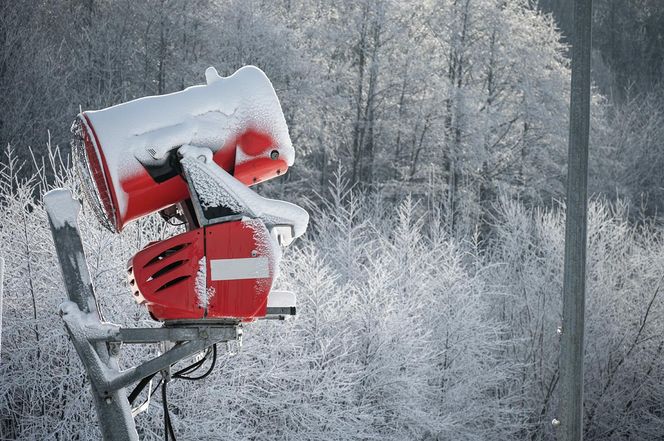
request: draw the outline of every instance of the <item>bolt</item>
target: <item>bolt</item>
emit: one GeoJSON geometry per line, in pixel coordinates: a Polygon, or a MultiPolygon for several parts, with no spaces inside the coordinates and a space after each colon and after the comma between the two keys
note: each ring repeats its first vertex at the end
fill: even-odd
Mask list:
{"type": "Polygon", "coordinates": [[[206,330],[202,330],[199,332],[199,336],[203,339],[207,339],[208,337],[209,336],[207,331],[206,330]]]}
{"type": "Polygon", "coordinates": [[[256,257],[258,254],[256,250],[252,250],[251,252],[251,256],[254,257],[256,257]]]}
{"type": "Polygon", "coordinates": [[[121,350],[121,345],[116,343],[113,343],[109,345],[110,353],[110,355],[115,356],[119,355],[121,350]]]}
{"type": "Polygon", "coordinates": [[[558,428],[559,427],[561,423],[558,419],[554,418],[551,423],[554,428],[558,428]]]}
{"type": "Polygon", "coordinates": [[[112,399],[111,397],[107,397],[106,396],[105,401],[107,404],[111,404],[112,403],[112,399]]]}
{"type": "Polygon", "coordinates": [[[275,160],[279,158],[279,152],[277,150],[273,150],[270,154],[270,158],[273,160],[275,160]]]}
{"type": "Polygon", "coordinates": [[[563,333],[563,328],[560,326],[558,326],[556,331],[558,335],[562,335],[563,333]]]}

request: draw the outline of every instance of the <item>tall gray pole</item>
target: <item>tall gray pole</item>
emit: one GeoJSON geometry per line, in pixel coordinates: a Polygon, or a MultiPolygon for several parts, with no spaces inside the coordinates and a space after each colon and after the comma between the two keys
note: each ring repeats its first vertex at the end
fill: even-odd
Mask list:
{"type": "Polygon", "coordinates": [[[592,0],[574,0],[574,31],[571,39],[572,45],[572,60],[567,195],[567,205],[563,294],[563,315],[560,366],[560,428],[559,439],[565,441],[581,441],[583,437],[583,371],[584,337],[585,286],[587,211],[587,184],[590,105],[590,68],[591,44],[592,0]]]}

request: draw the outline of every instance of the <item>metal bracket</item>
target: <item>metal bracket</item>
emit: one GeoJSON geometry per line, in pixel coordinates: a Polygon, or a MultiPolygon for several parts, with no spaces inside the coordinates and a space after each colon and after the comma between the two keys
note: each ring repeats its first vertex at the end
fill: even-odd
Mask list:
{"type": "Polygon", "coordinates": [[[285,320],[287,317],[296,315],[296,306],[288,306],[286,307],[266,307],[266,315],[264,319],[270,319],[285,320]]]}
{"type": "Polygon", "coordinates": [[[66,326],[67,331],[87,371],[94,390],[104,399],[121,389],[148,376],[168,368],[179,361],[206,349],[216,343],[241,339],[242,332],[238,325],[232,324],[205,326],[188,326],[153,328],[122,328],[97,321],[91,321],[91,317],[70,303],[65,303],[61,308],[61,314],[66,326]],[[158,356],[141,364],[122,371],[113,368],[101,360],[93,344],[102,342],[115,347],[113,357],[120,356],[118,344],[144,344],[166,342],[174,342],[173,347],[158,356]]]}
{"type": "Polygon", "coordinates": [[[126,392],[125,387],[159,371],[166,370],[175,363],[220,342],[237,340],[241,338],[242,330],[237,322],[217,322],[198,324],[177,323],[159,328],[124,328],[101,321],[89,272],[78,228],[78,215],[81,203],[73,199],[70,190],[58,189],[44,195],[44,201],[64,282],[69,300],[61,305],[60,312],[66,329],[90,379],[93,400],[97,411],[100,430],[105,441],[138,441],[138,436],[126,392]],[[166,341],[175,343],[172,347],[160,355],[137,366],[120,372],[118,361],[122,344],[147,344],[166,341]]]}
{"type": "Polygon", "coordinates": [[[158,343],[166,341],[173,342],[180,342],[198,340],[204,340],[227,341],[238,339],[242,334],[241,328],[237,325],[227,325],[206,326],[196,325],[173,327],[145,328],[121,328],[119,327],[112,332],[87,332],[88,340],[94,341],[117,342],[127,344],[141,344],[158,343]]]}

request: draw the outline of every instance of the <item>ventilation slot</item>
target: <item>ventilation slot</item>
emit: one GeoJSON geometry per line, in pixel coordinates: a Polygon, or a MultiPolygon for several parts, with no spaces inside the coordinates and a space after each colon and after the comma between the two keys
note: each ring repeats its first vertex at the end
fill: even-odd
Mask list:
{"type": "Polygon", "coordinates": [[[182,250],[191,244],[189,243],[185,243],[183,244],[177,245],[173,247],[168,249],[156,256],[147,263],[144,267],[146,268],[182,250]]]}
{"type": "Polygon", "coordinates": [[[176,278],[166,283],[155,290],[155,292],[158,292],[174,286],[190,278],[190,276],[182,276],[177,278],[176,278]]]}
{"type": "Polygon", "coordinates": [[[174,269],[179,267],[185,263],[189,261],[187,260],[179,260],[181,261],[176,261],[155,272],[148,280],[150,280],[158,278],[174,269]]]}

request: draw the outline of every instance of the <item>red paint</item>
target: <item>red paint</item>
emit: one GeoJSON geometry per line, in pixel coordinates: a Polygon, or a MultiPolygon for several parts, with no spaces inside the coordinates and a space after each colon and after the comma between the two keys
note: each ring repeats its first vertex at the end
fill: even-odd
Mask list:
{"type": "MultiPolygon", "coordinates": [[[[125,194],[126,208],[120,207],[104,153],[104,149],[113,148],[121,149],[125,146],[102,146],[89,118],[83,113],[85,120],[84,142],[94,183],[101,198],[104,210],[118,233],[129,222],[172,205],[176,204],[189,197],[186,183],[179,175],[161,183],[155,182],[145,169],[123,180],[118,184],[125,194]]],[[[243,183],[249,185],[262,182],[285,173],[288,168],[286,162],[281,159],[271,160],[268,155],[275,147],[271,137],[254,129],[247,129],[238,137],[227,142],[213,154],[213,160],[243,183]],[[236,152],[238,148],[247,156],[256,157],[236,165],[236,152]]]]}
{"type": "Polygon", "coordinates": [[[232,174],[235,166],[236,148],[235,140],[234,139],[224,144],[218,151],[213,153],[213,161],[228,172],[232,174]]]}
{"type": "Polygon", "coordinates": [[[150,245],[135,255],[130,261],[129,274],[129,284],[137,302],[146,306],[152,315],[159,320],[184,319],[199,319],[204,317],[205,311],[198,306],[195,283],[200,259],[204,254],[204,233],[202,229],[197,229],[150,245]],[[170,265],[180,265],[170,269],[166,269],[170,265]]]}
{"type": "Polygon", "coordinates": [[[264,157],[259,157],[242,163],[235,166],[234,177],[243,183],[248,186],[265,181],[284,174],[289,167],[285,161],[280,159],[274,160],[264,157]]]}
{"type": "Polygon", "coordinates": [[[81,125],[85,128],[84,139],[86,153],[92,173],[94,182],[98,192],[108,219],[111,221],[119,232],[122,227],[117,228],[121,222],[119,214],[118,205],[103,150],[98,147],[100,144],[96,133],[88,117],[83,113],[86,123],[81,125]],[[101,167],[98,159],[101,158],[101,167]],[[89,129],[92,133],[92,138],[90,135],[89,129]],[[113,207],[109,206],[112,201],[113,207]],[[94,144],[91,140],[94,139],[94,144]]]}
{"type": "MultiPolygon", "coordinates": [[[[198,319],[206,318],[210,319],[227,318],[248,321],[265,316],[268,296],[274,275],[273,270],[275,256],[268,250],[263,250],[255,240],[254,225],[248,227],[243,221],[232,221],[190,231],[160,242],[153,243],[135,255],[130,263],[129,282],[137,302],[144,304],[157,320],[198,319]],[[211,281],[210,259],[250,258],[254,257],[267,257],[270,262],[270,277],[263,279],[251,279],[216,281],[211,281]],[[199,260],[206,255],[206,288],[212,288],[213,295],[209,298],[207,309],[201,308],[196,291],[196,278],[199,268],[199,260]]],[[[257,227],[261,236],[267,234],[267,228],[261,223],[257,227]]]]}
{"type": "Polygon", "coordinates": [[[189,197],[189,193],[185,181],[179,175],[160,183],[155,182],[149,174],[144,169],[138,174],[126,179],[121,182],[122,187],[127,196],[127,207],[120,226],[119,231],[129,222],[144,216],[147,214],[158,211],[181,201],[189,197]]]}
{"type": "Polygon", "coordinates": [[[271,137],[266,134],[260,132],[252,129],[248,129],[243,134],[239,136],[236,145],[248,156],[257,156],[267,153],[265,152],[273,146],[273,141],[271,137]]]}
{"type": "MultiPolygon", "coordinates": [[[[250,321],[258,317],[264,317],[266,313],[267,299],[274,276],[273,272],[274,256],[266,250],[261,251],[262,247],[255,241],[254,222],[250,228],[243,222],[237,221],[219,224],[206,228],[206,246],[208,285],[214,289],[215,294],[210,300],[208,307],[208,317],[223,317],[240,318],[244,321],[250,321]],[[217,259],[253,258],[253,257],[267,257],[270,262],[270,277],[265,279],[252,279],[211,281],[210,261],[217,259]],[[252,251],[257,252],[252,257],[252,251]]],[[[263,237],[267,237],[268,233],[267,228],[261,223],[256,223],[263,231],[257,232],[263,237]]]]}

